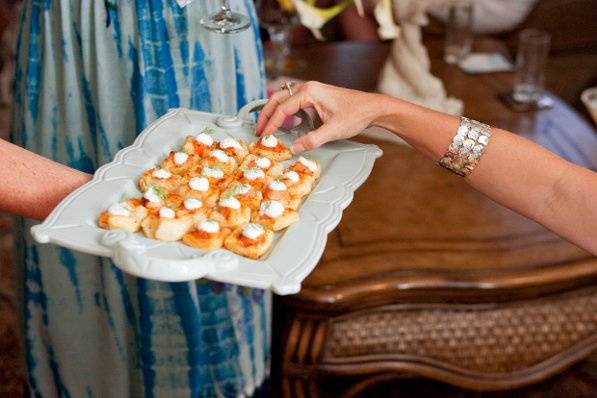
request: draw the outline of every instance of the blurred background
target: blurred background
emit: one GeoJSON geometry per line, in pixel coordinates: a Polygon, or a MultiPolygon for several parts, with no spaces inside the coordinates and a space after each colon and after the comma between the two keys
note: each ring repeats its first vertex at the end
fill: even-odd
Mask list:
{"type": "MultiPolygon", "coordinates": [[[[589,107],[582,99],[582,93],[597,85],[597,0],[557,0],[473,1],[473,14],[462,21],[445,5],[430,5],[426,11],[430,21],[420,21],[417,10],[396,8],[400,36],[414,25],[421,26],[422,43],[428,55],[416,54],[410,61],[393,41],[391,25],[380,37],[377,1],[363,1],[360,12],[353,2],[317,1],[316,6],[334,16],[315,33],[303,25],[293,3],[287,0],[258,0],[256,4],[265,49],[269,90],[274,92],[285,80],[317,80],[363,90],[395,91],[400,95],[458,113],[458,106],[464,105],[464,112],[528,136],[540,133],[540,120],[550,120],[555,127],[558,120],[566,119],[570,129],[579,128],[578,140],[569,145],[582,147],[595,133],[589,107]],[[548,39],[543,61],[535,43],[523,44],[521,33],[530,29],[541,32],[548,39]],[[516,85],[526,83],[537,84],[537,96],[529,101],[515,101],[516,85]],[[418,87],[419,81],[431,80],[430,76],[437,76],[442,84],[426,92],[428,86],[418,87]],[[538,58],[537,65],[522,65],[521,54],[538,58]],[[393,56],[396,60],[393,72],[384,69],[393,56]],[[543,119],[534,113],[542,109],[553,112],[543,119]],[[413,77],[406,72],[410,64],[420,72],[413,77]],[[478,59],[466,59],[470,53],[486,54],[478,59]],[[413,87],[412,92],[404,92],[404,83],[413,87]],[[537,69],[525,75],[526,67],[537,69]]],[[[330,263],[360,246],[351,247],[350,240],[368,239],[351,234],[351,222],[363,221],[350,211],[336,235],[331,235],[331,246],[316,273],[306,283],[306,296],[277,300],[273,338],[281,340],[274,353],[272,393],[287,396],[430,397],[597,397],[597,355],[589,353],[597,335],[597,316],[594,305],[588,309],[587,323],[580,323],[583,334],[575,341],[567,341],[568,346],[590,340],[592,345],[574,360],[563,360],[562,365],[540,375],[531,383],[512,382],[511,389],[497,392],[475,392],[471,388],[484,390],[487,386],[462,382],[444,383],[449,377],[441,376],[422,379],[417,372],[375,372],[365,364],[352,363],[356,373],[376,373],[376,380],[356,375],[326,378],[325,363],[295,361],[287,348],[293,324],[305,319],[305,306],[332,286],[336,270],[330,263]],[[297,366],[305,371],[298,376],[297,366]]],[[[0,397],[18,397],[25,393],[15,301],[14,272],[10,254],[13,247],[10,217],[0,214],[0,397]]],[[[0,138],[9,139],[12,76],[14,72],[14,50],[18,24],[19,0],[3,0],[0,12],[0,138]]],[[[522,256],[509,262],[526,271],[554,264],[564,265],[588,256],[577,251],[567,251],[558,246],[558,260],[522,256]]],[[[348,315],[365,307],[325,307],[329,314],[312,322],[334,322],[338,314],[348,315]]],[[[555,142],[550,149],[578,160],[579,164],[595,169],[597,158],[569,154],[555,142]]],[[[553,289],[540,294],[528,286],[528,292],[521,300],[552,297],[553,289]]],[[[516,251],[497,236],[491,249],[516,251]]],[[[561,291],[569,294],[576,286],[562,282],[561,291]]],[[[481,260],[469,257],[462,268],[481,260]]],[[[403,271],[403,265],[383,272],[403,271]]],[[[567,354],[550,352],[550,359],[567,354]]],[[[383,305],[401,301],[387,298],[383,305]]],[[[352,286],[354,279],[348,278],[344,286],[352,286]]],[[[594,273],[579,288],[594,280],[594,273]]],[[[409,240],[396,238],[397,246],[409,240]]],[[[379,303],[373,302],[366,308],[375,309],[379,303]]],[[[428,275],[436,268],[423,267],[428,275]]],[[[326,350],[306,342],[309,348],[326,350]]],[[[355,200],[363,199],[365,194],[358,194],[355,200]]],[[[411,253],[420,249],[408,246],[411,253]]],[[[514,222],[508,228],[518,228],[514,222]]],[[[302,328],[303,333],[315,333],[302,328]]],[[[365,326],[360,331],[368,333],[365,326]]]]}

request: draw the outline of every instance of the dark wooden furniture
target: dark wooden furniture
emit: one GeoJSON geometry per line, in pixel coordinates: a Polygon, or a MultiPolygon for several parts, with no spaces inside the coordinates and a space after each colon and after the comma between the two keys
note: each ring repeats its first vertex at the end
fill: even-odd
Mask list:
{"type": "MultiPolygon", "coordinates": [[[[371,386],[406,374],[427,377],[471,389],[484,390],[508,389],[544,380],[597,350],[597,258],[561,239],[539,225],[500,206],[469,187],[462,179],[449,174],[406,146],[377,142],[384,151],[367,182],[359,189],[337,228],[328,237],[328,244],[320,264],[306,280],[299,295],[276,297],[274,330],[274,378],[282,397],[366,397],[371,386]]],[[[512,86],[510,73],[470,76],[440,61],[439,43],[430,43],[434,72],[445,81],[449,93],[465,100],[467,116],[519,133],[578,164],[597,170],[597,136],[596,131],[557,97],[553,109],[530,113],[513,113],[495,97],[512,86]]],[[[374,89],[376,75],[389,49],[384,45],[340,43],[302,51],[302,56],[319,61],[299,76],[365,90],[374,89]]],[[[494,47],[497,43],[481,40],[480,45],[494,47]]]]}

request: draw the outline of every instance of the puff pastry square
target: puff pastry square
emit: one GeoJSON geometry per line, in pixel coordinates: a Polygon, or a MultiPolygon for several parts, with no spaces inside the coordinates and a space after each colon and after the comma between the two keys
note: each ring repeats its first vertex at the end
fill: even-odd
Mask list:
{"type": "Polygon", "coordinates": [[[227,236],[231,233],[231,229],[227,228],[220,228],[219,232],[214,233],[210,233],[200,230],[194,230],[185,234],[182,238],[182,241],[189,246],[201,249],[211,250],[212,249],[217,249],[222,247],[227,236]]]}
{"type": "Polygon", "coordinates": [[[292,158],[292,154],[289,149],[285,146],[281,140],[276,139],[277,142],[275,147],[270,147],[263,145],[263,141],[268,136],[262,136],[258,141],[254,142],[249,145],[249,152],[255,155],[260,156],[266,157],[278,161],[282,161],[287,160],[292,158]]]}
{"type": "Polygon", "coordinates": [[[224,247],[233,252],[242,256],[253,259],[257,259],[263,256],[270,248],[273,242],[274,236],[273,231],[264,227],[264,233],[256,240],[251,240],[242,235],[243,227],[239,227],[226,238],[224,242],[224,247]]]}

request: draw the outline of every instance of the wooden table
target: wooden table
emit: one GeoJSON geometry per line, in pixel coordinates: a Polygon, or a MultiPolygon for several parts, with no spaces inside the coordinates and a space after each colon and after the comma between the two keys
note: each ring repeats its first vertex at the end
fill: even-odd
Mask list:
{"type": "MultiPolygon", "coordinates": [[[[582,359],[597,348],[597,259],[574,245],[564,241],[541,226],[498,205],[469,187],[463,180],[443,170],[408,147],[390,143],[376,142],[384,151],[367,182],[356,193],[339,226],[330,234],[323,258],[297,295],[275,299],[273,380],[279,381],[282,397],[325,396],[367,396],[367,390],[376,383],[406,374],[428,377],[468,388],[483,390],[507,389],[540,381],[582,359]]],[[[441,61],[440,43],[430,43],[433,71],[444,81],[449,94],[465,100],[465,115],[519,133],[577,164],[597,170],[597,135],[594,129],[556,97],[553,109],[527,113],[513,113],[496,98],[498,93],[510,89],[513,77],[508,73],[471,76],[441,61]]],[[[298,52],[313,64],[298,76],[364,90],[374,90],[378,73],[388,52],[388,45],[348,43],[334,43],[298,52]]],[[[488,48],[502,48],[489,40],[476,44],[488,48]]]]}

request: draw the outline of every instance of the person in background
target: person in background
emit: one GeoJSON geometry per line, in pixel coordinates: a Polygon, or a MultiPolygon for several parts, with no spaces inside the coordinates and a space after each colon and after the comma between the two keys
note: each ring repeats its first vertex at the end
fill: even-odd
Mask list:
{"type": "Polygon", "coordinates": [[[27,0],[23,6],[17,50],[12,137],[17,146],[0,140],[0,209],[30,218],[20,221],[19,249],[16,264],[21,277],[27,373],[31,396],[44,397],[238,397],[256,395],[269,373],[270,296],[263,291],[206,281],[183,283],[159,283],[122,274],[108,259],[91,256],[52,245],[37,245],[28,232],[35,220],[44,219],[61,198],[88,179],[97,168],[112,159],[118,150],[131,144],[138,133],[170,108],[185,107],[211,112],[232,113],[249,101],[264,97],[264,77],[261,46],[253,1],[231,0],[231,7],[251,17],[252,28],[236,35],[224,35],[203,30],[199,20],[215,11],[215,2],[195,1],[183,9],[174,0],[124,1],[110,0],[44,1],[27,0]]]}
{"type": "MultiPolygon", "coordinates": [[[[471,0],[474,6],[473,25],[473,34],[494,34],[507,32],[514,29],[521,24],[532,10],[538,0],[471,0]]],[[[341,29],[344,35],[348,40],[363,41],[378,41],[377,26],[373,16],[373,10],[378,0],[363,0],[365,15],[361,17],[354,6],[349,7],[339,16],[341,29]]],[[[429,14],[443,22],[447,20],[447,1],[443,2],[429,6],[429,14]]]]}

